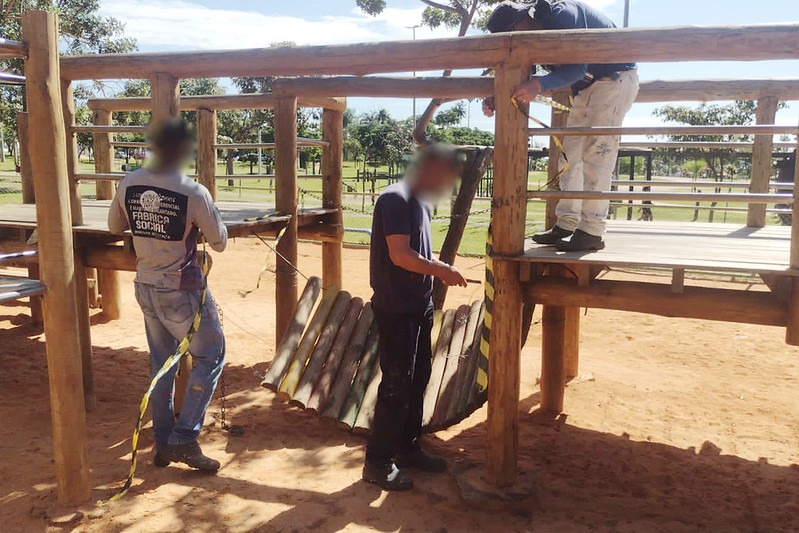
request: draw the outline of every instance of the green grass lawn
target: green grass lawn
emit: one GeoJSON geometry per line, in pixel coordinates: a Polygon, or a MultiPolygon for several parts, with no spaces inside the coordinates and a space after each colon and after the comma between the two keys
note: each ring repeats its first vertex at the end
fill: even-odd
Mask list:
{"type": "MultiPolygon", "coordinates": [[[[232,179],[232,184],[222,178],[218,182],[218,200],[263,202],[269,204],[274,202],[274,178],[247,179],[250,169],[250,164],[235,162],[234,173],[243,177],[232,179]]],[[[370,229],[373,198],[364,194],[363,183],[356,180],[356,165],[352,162],[346,162],[343,167],[343,173],[345,193],[343,199],[345,227],[353,229],[370,229]]],[[[483,254],[485,247],[485,238],[489,220],[490,199],[476,197],[460,249],[463,254],[483,254]]],[[[5,162],[0,162],[0,203],[21,203],[20,185],[19,176],[15,172],[13,159],[7,158],[5,162]]],[[[299,200],[301,208],[321,206],[321,181],[317,178],[299,178],[299,200]]],[[[442,202],[437,207],[432,226],[434,248],[439,249],[448,229],[450,209],[449,202],[442,202]]],[[[654,209],[655,219],[659,221],[694,221],[694,209],[659,207],[654,209]]],[[[528,202],[526,233],[530,234],[543,229],[545,208],[544,202],[528,202]]],[[[715,212],[715,221],[742,224],[746,222],[746,212],[715,212]]],[[[546,174],[542,172],[532,172],[529,178],[529,188],[533,190],[543,187],[546,182],[546,174]]],[[[369,236],[363,233],[346,232],[345,242],[368,244],[369,236]]],[[[81,182],[80,187],[81,194],[88,198],[94,196],[95,184],[90,182],[81,182]]],[[[80,173],[94,173],[93,162],[81,158],[80,173]]],[[[627,205],[621,204],[614,207],[615,216],[620,219],[627,219],[627,205]]],[[[709,210],[699,210],[698,221],[708,222],[709,210]]],[[[632,220],[637,220],[640,215],[640,206],[632,206],[632,220]]],[[[227,173],[223,162],[216,168],[219,175],[227,173]]],[[[378,182],[376,193],[388,185],[387,181],[378,182]]],[[[115,171],[121,171],[122,160],[115,160],[115,171]]],[[[669,202],[669,204],[692,206],[689,202],[669,202]]],[[[370,171],[387,172],[387,167],[374,169],[370,167],[370,171]]],[[[313,172],[310,167],[306,170],[300,169],[300,174],[313,172]]],[[[776,223],[776,216],[769,216],[770,223],[776,223]]],[[[367,184],[366,192],[371,193],[371,185],[367,184]]],[[[733,207],[746,207],[740,204],[733,207]]]]}

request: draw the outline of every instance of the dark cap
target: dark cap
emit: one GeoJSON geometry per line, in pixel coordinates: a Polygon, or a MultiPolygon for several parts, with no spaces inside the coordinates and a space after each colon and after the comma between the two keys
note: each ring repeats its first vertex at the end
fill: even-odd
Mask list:
{"type": "Polygon", "coordinates": [[[536,2],[532,2],[523,4],[511,1],[504,1],[497,6],[492,13],[485,27],[492,33],[510,32],[515,24],[519,22],[528,16],[533,17],[536,2]]]}

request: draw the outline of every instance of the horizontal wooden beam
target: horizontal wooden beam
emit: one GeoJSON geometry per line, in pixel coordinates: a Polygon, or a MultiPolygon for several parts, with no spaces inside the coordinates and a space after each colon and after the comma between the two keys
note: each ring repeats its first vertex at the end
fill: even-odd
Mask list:
{"type": "Polygon", "coordinates": [[[761,125],[724,125],[720,126],[676,126],[630,127],[579,127],[545,128],[536,127],[528,129],[530,136],[612,136],[635,135],[683,135],[687,136],[696,135],[742,135],[747,134],[756,135],[796,135],[799,130],[793,126],[761,125]]]}
{"type": "Polygon", "coordinates": [[[88,247],[86,250],[86,267],[93,268],[121,271],[136,271],[136,256],[128,251],[122,246],[110,246],[102,246],[88,247]]]}
{"type": "Polygon", "coordinates": [[[381,76],[377,77],[338,76],[340,77],[319,77],[285,78],[276,80],[273,85],[273,93],[278,94],[305,96],[317,96],[334,95],[344,97],[429,98],[454,99],[469,99],[492,95],[494,91],[494,80],[490,77],[422,77],[418,78],[381,76]]]}
{"type": "MultiPolygon", "coordinates": [[[[716,188],[721,189],[749,189],[752,183],[748,181],[732,181],[717,182],[704,180],[700,181],[682,180],[678,181],[640,180],[613,179],[610,184],[620,187],[648,187],[652,188],[657,187],[692,188],[712,189],[716,188]]],[[[786,183],[772,182],[768,184],[770,189],[780,189],[791,190],[795,187],[793,183],[786,183]]]]}
{"type": "Polygon", "coordinates": [[[256,76],[359,75],[382,73],[489,67],[501,62],[512,52],[520,60],[541,64],[702,61],[739,61],[799,59],[799,24],[768,25],[542,31],[429,40],[367,43],[329,46],[287,47],[218,51],[114,54],[67,56],[61,58],[61,76],[68,80],[147,78],[154,72],[168,72],[178,78],[256,76]]]}
{"type": "Polygon", "coordinates": [[[601,191],[574,191],[542,190],[540,191],[528,191],[528,198],[533,198],[557,200],[564,199],[597,200],[638,200],[726,202],[756,204],[768,204],[773,203],[792,204],[794,200],[793,194],[719,193],[664,192],[601,191]]]}
{"type": "MultiPolygon", "coordinates": [[[[220,111],[225,110],[252,109],[273,109],[276,101],[274,94],[252,94],[221,95],[207,96],[181,96],[180,109],[186,111],[205,109],[220,111]]],[[[152,107],[151,98],[147,97],[127,97],[125,98],[106,98],[90,99],[87,105],[92,110],[104,110],[113,112],[128,111],[135,111],[150,112],[152,107]]],[[[327,95],[302,97],[298,99],[298,107],[317,107],[338,110],[344,110],[346,106],[346,100],[339,98],[332,98],[327,95]]]]}
{"type": "MultiPolygon", "coordinates": [[[[229,144],[221,143],[213,146],[218,149],[256,149],[260,148],[267,149],[274,149],[276,145],[273,143],[233,143],[229,144]]],[[[326,141],[316,139],[299,137],[297,140],[297,147],[325,147],[330,144],[326,141]]]]}
{"type": "Polygon", "coordinates": [[[147,130],[147,126],[135,125],[78,125],[72,126],[71,130],[76,133],[82,132],[83,133],[145,133],[147,130]]]}
{"type": "Polygon", "coordinates": [[[782,100],[799,100],[799,79],[744,79],[740,80],[726,79],[706,80],[676,80],[672,81],[656,80],[642,82],[636,102],[698,101],[755,100],[767,96],[775,96],[782,100]]]}
{"type": "Polygon", "coordinates": [[[680,295],[672,293],[670,285],[636,282],[595,280],[587,287],[578,287],[576,281],[552,278],[539,278],[524,286],[525,295],[533,302],[538,304],[571,307],[596,308],[653,314],[663,316],[776,326],[785,326],[787,322],[787,305],[768,292],[760,292],[697,287],[685,287],[680,295]]]}
{"type": "Polygon", "coordinates": [[[24,42],[0,38],[0,59],[26,58],[28,53],[27,46],[24,42]]]}

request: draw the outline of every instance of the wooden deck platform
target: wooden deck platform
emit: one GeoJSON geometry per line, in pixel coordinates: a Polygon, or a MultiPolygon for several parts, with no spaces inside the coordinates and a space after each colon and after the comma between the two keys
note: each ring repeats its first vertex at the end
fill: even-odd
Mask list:
{"type": "Polygon", "coordinates": [[[524,262],[569,264],[576,263],[601,266],[631,268],[661,268],[705,271],[736,272],[786,276],[799,276],[799,272],[789,267],[790,227],[770,226],[762,228],[748,228],[740,225],[711,223],[651,222],[610,221],[606,238],[607,248],[599,252],[567,253],[557,251],[554,247],[537,245],[528,239],[524,255],[512,259],[524,262]]]}
{"type": "MultiPolygon", "coordinates": [[[[289,216],[276,214],[274,206],[260,203],[224,201],[216,204],[228,229],[229,237],[241,237],[264,232],[268,232],[278,228],[289,220],[289,216]]],[[[89,200],[82,203],[84,224],[73,228],[77,236],[103,236],[107,237],[111,235],[106,222],[111,201],[89,200]]],[[[36,229],[36,212],[34,204],[3,204],[0,208],[0,228],[36,229]]],[[[299,226],[305,226],[320,221],[324,216],[336,212],[336,209],[310,208],[299,211],[299,226]]]]}

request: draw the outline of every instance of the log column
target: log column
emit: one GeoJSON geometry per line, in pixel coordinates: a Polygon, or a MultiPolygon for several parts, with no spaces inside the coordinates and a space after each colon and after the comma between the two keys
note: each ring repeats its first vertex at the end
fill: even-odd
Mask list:
{"type": "MultiPolygon", "coordinates": [[[[77,312],[76,317],[79,330],[83,371],[83,388],[85,399],[85,409],[91,412],[96,406],[96,399],[94,386],[92,362],[92,348],[90,323],[89,299],[87,278],[88,274],[85,262],[85,251],[76,245],[74,251],[75,284],[76,290],[77,312]]],[[[66,145],[68,177],[70,184],[70,198],[72,217],[72,225],[82,225],[82,208],[76,175],[78,171],[78,152],[77,139],[73,129],[76,123],[76,114],[72,82],[68,80],[61,80],[61,89],[62,107],[65,124],[65,141],[66,145]]]]}
{"type": "MultiPolygon", "coordinates": [[[[98,269],[97,274],[97,283],[99,292],[102,296],[101,305],[104,314],[111,320],[115,320],[121,318],[121,292],[118,272],[110,269],[98,269]]],[[[112,143],[112,133],[94,133],[93,140],[95,163],[95,172],[99,174],[105,174],[113,172],[114,151],[112,143]]],[[[96,181],[96,196],[98,200],[112,200],[115,192],[115,185],[113,181],[108,180],[96,181]]],[[[93,112],[93,121],[94,125],[112,126],[112,114],[109,110],[98,109],[93,112]]]]}
{"type": "MultiPolygon", "coordinates": [[[[581,315],[580,308],[565,308],[562,319],[563,339],[565,343],[563,355],[566,359],[566,378],[574,377],[578,374],[579,354],[580,319],[581,315]]],[[[549,189],[560,190],[560,185],[556,178],[560,170],[561,151],[556,144],[553,137],[550,140],[548,170],[549,189]]],[[[552,228],[557,221],[556,211],[557,200],[548,200],[546,206],[546,229],[552,228]]],[[[566,127],[568,122],[568,113],[552,108],[551,115],[551,127],[566,127]]],[[[570,90],[560,90],[553,95],[554,100],[566,106],[570,106],[570,90]]],[[[553,319],[545,316],[544,321],[553,324],[558,323],[561,319],[553,319]]]]}
{"type": "MultiPolygon", "coordinates": [[[[35,204],[35,196],[30,157],[28,149],[28,116],[27,112],[18,112],[17,116],[19,151],[20,172],[22,189],[22,200],[24,204],[35,204]]],[[[30,297],[30,306],[32,322],[35,325],[41,325],[43,321],[42,298],[41,296],[30,297]]],[[[32,262],[28,267],[28,277],[32,279],[39,279],[40,276],[38,264],[32,262]]]]}
{"type": "MultiPolygon", "coordinates": [[[[321,172],[323,176],[323,208],[338,209],[338,213],[328,217],[329,222],[343,227],[343,219],[341,211],[342,201],[343,131],[343,112],[338,110],[324,109],[322,117],[322,138],[330,144],[323,148],[322,165],[321,172]]],[[[342,290],[342,236],[334,241],[322,241],[323,288],[333,287],[342,290]]]]}
{"type": "Polygon", "coordinates": [[[215,110],[203,109],[197,109],[197,169],[198,181],[208,189],[211,195],[212,199],[216,200],[217,196],[216,179],[216,156],[217,152],[215,146],[217,142],[217,115],[215,110]]]}
{"type": "Polygon", "coordinates": [[[32,10],[22,13],[23,40],[29,45],[29,54],[25,63],[27,100],[29,107],[29,145],[36,198],[41,277],[48,290],[44,298],[45,335],[50,391],[54,457],[58,500],[62,505],[75,505],[86,501],[90,494],[89,472],[86,439],[85,405],[82,390],[83,377],[79,329],[75,319],[77,308],[75,269],[72,231],[63,231],[72,226],[70,195],[65,124],[62,106],[58,46],[58,23],[56,13],[32,10]]]}
{"type": "Polygon", "coordinates": [[[154,122],[163,118],[173,116],[178,116],[180,107],[179,79],[167,73],[154,73],[150,78],[150,82],[151,86],[152,120],[154,122]]]}
{"type": "MultiPolygon", "coordinates": [[[[773,135],[759,135],[755,137],[752,155],[752,164],[750,193],[768,193],[772,169],[773,135]]],[[[776,120],[776,116],[779,105],[778,97],[773,96],[762,97],[757,101],[756,118],[756,125],[773,125],[776,120]]],[[[748,208],[747,227],[764,227],[766,223],[766,212],[767,206],[763,204],[750,204],[748,208]]]]}
{"type": "MultiPolygon", "coordinates": [[[[518,429],[518,407],[520,388],[520,373],[522,298],[518,262],[494,260],[495,281],[492,325],[490,341],[487,436],[488,459],[488,476],[490,481],[500,486],[512,485],[517,479],[518,429]]],[[[518,255],[523,253],[526,206],[528,151],[527,118],[510,102],[514,88],[529,77],[529,65],[516,60],[511,56],[508,63],[496,66],[495,89],[496,101],[495,174],[492,205],[493,247],[497,255],[518,255]]]]}
{"type": "Polygon", "coordinates": [[[297,273],[295,269],[298,257],[297,244],[297,97],[282,97],[277,100],[275,107],[275,154],[276,176],[275,186],[276,194],[276,208],[279,213],[292,216],[277,248],[276,281],[276,345],[280,344],[283,335],[291,322],[298,298],[297,273]]]}

